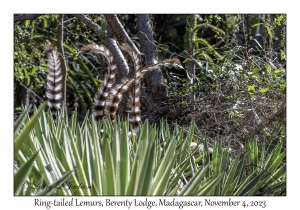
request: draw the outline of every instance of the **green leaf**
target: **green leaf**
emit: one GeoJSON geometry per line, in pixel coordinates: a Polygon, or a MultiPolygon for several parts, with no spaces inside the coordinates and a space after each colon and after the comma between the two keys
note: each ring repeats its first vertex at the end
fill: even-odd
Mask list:
{"type": "Polygon", "coordinates": [[[280,155],[279,154],[275,160],[274,160],[272,165],[271,170],[272,171],[276,170],[279,165],[281,164],[283,159],[286,155],[286,151],[283,151],[280,155]]]}
{"type": "Polygon", "coordinates": [[[269,88],[264,88],[260,90],[259,91],[259,92],[264,93],[268,92],[269,90],[269,88]]]}
{"type": "MultiPolygon", "coordinates": [[[[238,189],[235,190],[234,196],[239,195],[241,194],[241,190],[242,192],[250,181],[253,176],[256,176],[254,175],[258,172],[256,170],[252,170],[254,171],[249,175],[245,178],[247,179],[242,180],[242,181],[239,186],[238,189]]],[[[241,175],[240,178],[241,180],[241,175]]]]}
{"type": "MultiPolygon", "coordinates": [[[[113,137],[111,144],[112,149],[113,161],[115,177],[115,194],[113,195],[121,195],[121,184],[122,186],[121,179],[122,175],[121,174],[121,156],[120,151],[121,147],[121,141],[120,137],[119,126],[117,126],[117,124],[121,124],[119,120],[119,118],[117,122],[117,123],[114,124],[113,137]]],[[[125,130],[124,133],[127,133],[125,130]]],[[[128,141],[127,138],[126,141],[128,141]]],[[[125,142],[125,139],[124,140],[125,142]]]]}
{"type": "Polygon", "coordinates": [[[211,181],[210,180],[210,184],[208,184],[203,190],[202,188],[198,195],[201,196],[206,196],[210,195],[211,191],[213,191],[217,184],[219,184],[221,180],[224,175],[224,173],[222,173],[222,174],[218,176],[218,177],[211,181]]]}
{"type": "Polygon", "coordinates": [[[165,169],[164,173],[158,183],[157,186],[154,191],[153,194],[155,196],[163,195],[164,192],[167,186],[169,178],[170,178],[170,174],[173,166],[174,165],[176,156],[174,155],[173,157],[168,164],[165,169]]]}
{"type": "Polygon", "coordinates": [[[266,27],[268,33],[271,38],[273,37],[271,30],[269,27],[266,27]]]}
{"type": "Polygon", "coordinates": [[[272,71],[272,67],[270,65],[266,65],[265,68],[270,71],[272,71]]]}
{"type": "Polygon", "coordinates": [[[281,167],[275,172],[268,177],[270,177],[269,180],[268,179],[265,183],[265,186],[269,187],[267,188],[273,187],[271,186],[278,182],[279,179],[283,177],[286,173],[286,164],[285,164],[281,167]]]}
{"type": "Polygon", "coordinates": [[[109,196],[111,195],[115,195],[116,191],[115,190],[116,187],[115,182],[116,179],[115,174],[115,168],[113,160],[113,156],[111,148],[107,139],[106,141],[105,139],[105,147],[104,145],[105,151],[105,163],[104,168],[106,181],[105,179],[105,195],[109,196]]]}
{"type": "Polygon", "coordinates": [[[62,176],[62,177],[54,182],[50,185],[49,186],[49,187],[42,190],[35,195],[38,196],[43,196],[52,195],[54,191],[59,190],[61,190],[58,188],[63,188],[64,183],[67,181],[73,172],[74,171],[70,171],[66,173],[62,176]]]}
{"type": "Polygon", "coordinates": [[[186,186],[181,190],[180,195],[194,195],[199,186],[199,185],[204,178],[208,171],[210,166],[210,164],[207,164],[204,168],[200,169],[198,169],[197,173],[193,176],[186,186]]]}
{"type": "Polygon", "coordinates": [[[283,70],[278,69],[274,71],[275,74],[279,74],[283,73],[283,70]]]}
{"type": "Polygon", "coordinates": [[[20,129],[27,116],[29,111],[31,108],[31,103],[30,105],[25,108],[25,109],[16,121],[15,120],[14,127],[14,135],[16,138],[16,136],[20,129]]]}
{"type": "Polygon", "coordinates": [[[283,156],[281,155],[279,156],[281,149],[283,145],[283,141],[282,141],[273,149],[272,154],[268,159],[266,162],[265,167],[266,170],[271,170],[271,169],[276,162],[277,164],[279,163],[274,161],[277,159],[277,158],[283,156]]]}
{"type": "MultiPolygon", "coordinates": [[[[251,196],[252,195],[256,195],[258,191],[262,190],[262,187],[265,183],[268,178],[263,178],[262,179],[258,181],[258,180],[253,180],[253,187],[251,187],[251,188],[245,195],[251,196]]],[[[262,170],[261,173],[263,176],[264,177],[265,177],[266,173],[265,174],[262,170]]],[[[258,179],[258,177],[256,178],[258,179]]]]}
{"type": "Polygon", "coordinates": [[[175,155],[176,141],[175,139],[172,139],[162,160],[158,168],[155,176],[152,182],[150,191],[148,192],[153,195],[157,195],[160,193],[162,193],[162,188],[166,183],[160,181],[165,180],[166,172],[169,173],[171,169],[170,163],[171,164],[175,163],[174,162],[175,155]]]}
{"type": "Polygon", "coordinates": [[[46,28],[48,27],[48,24],[46,16],[44,19],[43,17],[43,27],[46,28]]]}
{"type": "Polygon", "coordinates": [[[92,178],[93,180],[92,173],[93,167],[94,169],[93,163],[90,162],[95,159],[94,154],[92,150],[91,137],[89,134],[87,126],[85,126],[84,129],[84,133],[85,133],[84,137],[85,145],[85,151],[83,156],[83,160],[82,160],[84,171],[86,172],[86,176],[89,184],[92,185],[92,178]]]}
{"type": "Polygon", "coordinates": [[[282,50],[280,53],[280,59],[283,60],[285,59],[285,54],[282,50]]]}
{"type": "Polygon", "coordinates": [[[27,162],[23,165],[21,167],[14,176],[14,195],[19,195],[19,194],[26,179],[31,171],[32,167],[33,167],[33,163],[37,157],[38,156],[38,152],[35,153],[35,154],[31,156],[27,162]]]}
{"type": "MultiPolygon", "coordinates": [[[[149,155],[147,164],[146,171],[143,183],[142,192],[141,190],[141,195],[147,195],[151,187],[151,185],[153,177],[155,171],[154,169],[156,157],[155,156],[156,148],[154,144],[151,144],[149,150],[149,155]]],[[[163,193],[162,191],[161,195],[163,193]]]]}
{"type": "Polygon", "coordinates": [[[28,138],[29,134],[31,130],[34,126],[42,112],[46,105],[44,102],[34,114],[31,118],[29,122],[24,126],[20,134],[15,138],[14,145],[14,156],[16,156],[18,151],[19,151],[23,144],[28,138]]]}
{"type": "Polygon", "coordinates": [[[33,68],[32,69],[30,75],[36,76],[36,74],[35,73],[40,70],[36,67],[35,67],[33,68]]]}
{"type": "Polygon", "coordinates": [[[128,125],[129,123],[128,119],[126,122],[122,123],[122,130],[120,142],[120,168],[121,172],[119,177],[121,182],[121,195],[125,195],[126,189],[129,183],[130,171],[130,163],[129,148],[128,141],[129,143],[128,134],[128,133],[124,131],[127,131],[129,127],[128,125]]]}
{"type": "Polygon", "coordinates": [[[137,175],[137,170],[138,166],[136,165],[138,165],[137,160],[139,158],[139,154],[136,154],[135,157],[135,159],[132,165],[132,170],[131,172],[129,181],[128,186],[126,190],[125,196],[126,194],[126,196],[130,196],[134,195],[135,188],[137,175]]]}
{"type": "MultiPolygon", "coordinates": [[[[78,151],[74,142],[75,141],[68,141],[70,142],[72,151],[72,155],[74,159],[76,167],[76,175],[77,173],[79,183],[80,183],[85,186],[89,186],[86,176],[86,173],[84,171],[81,159],[80,159],[78,151]]],[[[84,188],[82,189],[85,195],[90,195],[90,190],[88,188],[84,188]]],[[[65,133],[64,131],[65,135],[67,135],[66,132],[65,133]]]]}
{"type": "Polygon", "coordinates": [[[264,23],[257,23],[253,25],[250,27],[255,27],[263,24],[264,23]]]}
{"type": "Polygon", "coordinates": [[[26,20],[25,22],[25,26],[28,27],[30,23],[30,20],[26,20]]]}
{"type": "Polygon", "coordinates": [[[252,164],[255,166],[259,165],[258,164],[258,147],[256,137],[252,142],[251,154],[252,164]]]}
{"type": "Polygon", "coordinates": [[[248,92],[255,92],[255,86],[247,86],[248,88],[248,92]]]}
{"type": "Polygon", "coordinates": [[[230,166],[229,169],[229,171],[224,185],[222,191],[222,195],[226,195],[226,194],[229,189],[229,188],[236,176],[236,174],[235,174],[239,161],[238,163],[239,157],[241,155],[238,155],[233,161],[230,166]]]}

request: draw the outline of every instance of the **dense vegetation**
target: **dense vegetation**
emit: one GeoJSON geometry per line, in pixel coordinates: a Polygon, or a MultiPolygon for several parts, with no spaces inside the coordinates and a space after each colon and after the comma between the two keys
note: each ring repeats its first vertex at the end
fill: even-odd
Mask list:
{"type": "MultiPolygon", "coordinates": [[[[166,86],[166,97],[157,96],[146,76],[144,80],[145,94],[149,95],[153,102],[148,102],[142,94],[142,119],[147,123],[141,126],[139,136],[132,137],[130,146],[126,130],[130,128],[126,120],[118,122],[119,127],[112,127],[108,121],[95,122],[89,114],[93,101],[93,97],[107,70],[106,61],[99,55],[87,55],[79,53],[80,49],[88,43],[103,42],[111,33],[106,23],[107,17],[100,15],[88,15],[84,16],[103,29],[101,36],[85,22],[71,15],[39,15],[31,16],[15,15],[14,40],[14,103],[15,135],[15,193],[19,195],[26,194],[46,194],[50,192],[36,190],[29,188],[24,192],[16,182],[21,183],[25,180],[30,186],[39,180],[46,186],[67,180],[92,186],[90,190],[66,191],[54,190],[50,193],[65,195],[106,195],[110,194],[127,195],[285,195],[286,171],[285,155],[286,135],[286,15],[157,15],[150,15],[153,38],[158,60],[175,57],[179,58],[185,70],[161,68],[164,82],[166,86]],[[49,42],[58,45],[62,43],[62,51],[66,65],[66,106],[54,121],[50,112],[34,111],[32,104],[38,107],[45,102],[45,83],[48,70],[46,57],[43,51],[44,45],[49,42]],[[190,148],[191,142],[203,143],[205,152],[195,155],[198,151],[190,148]],[[106,184],[114,185],[115,189],[107,189],[106,184]],[[137,161],[142,156],[142,169],[137,161]],[[104,133],[97,132],[105,125],[104,133]],[[104,162],[112,166],[107,168],[103,167],[104,162]],[[213,148],[213,152],[209,154],[209,148],[213,148]],[[116,160],[121,155],[121,163],[116,160]],[[124,144],[121,151],[117,148],[124,144]],[[67,173],[76,169],[76,173],[67,173]],[[148,122],[152,125],[148,130],[148,122]]],[[[132,42],[143,52],[138,34],[139,29],[135,15],[117,15],[132,42]]],[[[129,57],[124,56],[131,68],[129,57]]]]}

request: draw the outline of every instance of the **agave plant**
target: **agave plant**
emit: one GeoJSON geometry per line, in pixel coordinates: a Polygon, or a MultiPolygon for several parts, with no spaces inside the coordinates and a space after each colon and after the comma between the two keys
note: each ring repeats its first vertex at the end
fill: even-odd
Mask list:
{"type": "MultiPolygon", "coordinates": [[[[258,149],[256,140],[247,142],[246,155],[240,154],[231,161],[228,147],[224,151],[222,143],[215,143],[212,155],[205,151],[195,160],[194,151],[190,151],[190,145],[193,140],[195,124],[191,124],[189,131],[185,133],[177,126],[171,131],[168,125],[162,121],[160,127],[150,126],[147,121],[140,125],[138,136],[131,135],[128,119],[123,121],[117,120],[113,126],[109,119],[104,119],[98,122],[88,113],[82,123],[77,122],[77,111],[69,118],[64,107],[59,113],[54,121],[51,112],[42,110],[45,106],[41,106],[30,119],[27,108],[15,123],[15,159],[19,160],[21,167],[15,167],[15,195],[167,195],[273,195],[282,194],[285,189],[286,176],[285,165],[281,163],[285,153],[282,149],[282,143],[274,148],[271,155],[266,158],[262,151],[258,158],[258,149]]],[[[205,141],[204,146],[207,150],[207,145],[205,141]]]]}
{"type": "Polygon", "coordinates": [[[215,186],[214,190],[210,191],[209,194],[205,194],[201,193],[201,195],[214,195],[235,196],[258,195],[284,195],[286,191],[286,164],[282,162],[282,161],[285,156],[285,150],[282,151],[283,142],[280,142],[271,152],[266,158],[265,149],[264,147],[259,150],[257,141],[254,137],[251,141],[247,140],[246,142],[245,155],[238,154],[232,161],[229,161],[229,148],[222,149],[222,144],[216,142],[214,146],[214,151],[212,155],[211,175],[216,176],[220,175],[220,181],[215,186]]]}

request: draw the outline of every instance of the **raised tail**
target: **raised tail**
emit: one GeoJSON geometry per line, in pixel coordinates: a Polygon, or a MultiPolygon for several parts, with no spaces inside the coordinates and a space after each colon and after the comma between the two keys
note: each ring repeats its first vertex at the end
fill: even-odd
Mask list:
{"type": "Polygon", "coordinates": [[[63,89],[63,77],[61,69],[61,65],[60,61],[59,56],[55,48],[52,44],[46,44],[44,49],[46,54],[47,54],[48,60],[48,67],[49,71],[47,76],[46,91],[47,105],[51,111],[54,117],[56,117],[56,114],[57,110],[61,108],[61,105],[63,97],[62,91],[63,89]]]}
{"type": "Polygon", "coordinates": [[[108,64],[108,72],[109,73],[105,74],[105,77],[103,81],[100,85],[99,90],[95,95],[94,100],[94,105],[92,110],[95,120],[98,120],[105,116],[109,115],[108,111],[106,109],[106,105],[107,101],[109,98],[109,94],[111,90],[115,83],[115,76],[117,72],[117,66],[113,55],[109,49],[103,45],[91,44],[90,44],[82,48],[81,49],[81,53],[85,54],[88,53],[92,53],[99,54],[103,55],[106,59],[108,64]]]}

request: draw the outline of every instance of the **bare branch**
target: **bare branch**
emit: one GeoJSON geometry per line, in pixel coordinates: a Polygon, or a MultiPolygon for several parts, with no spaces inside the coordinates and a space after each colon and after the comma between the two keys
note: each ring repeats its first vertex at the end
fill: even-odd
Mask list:
{"type": "Polygon", "coordinates": [[[139,35],[141,46],[141,48],[145,54],[146,58],[146,64],[148,65],[146,66],[155,64],[157,61],[156,62],[157,53],[153,42],[152,29],[151,25],[150,24],[150,20],[149,15],[137,15],[137,22],[139,30],[139,35]]]}
{"type": "MultiPolygon", "coordinates": [[[[81,20],[84,23],[91,29],[95,31],[97,35],[101,38],[103,45],[104,43],[107,47],[113,54],[117,62],[118,72],[117,77],[116,75],[117,83],[120,83],[123,78],[128,76],[129,74],[129,68],[127,63],[121,51],[116,42],[115,38],[105,36],[105,34],[100,26],[89,19],[84,15],[80,14],[76,15],[74,15],[77,19],[81,20]]],[[[107,28],[109,32],[111,30],[107,24],[107,28]]]]}
{"type": "Polygon", "coordinates": [[[17,21],[29,20],[33,20],[42,15],[44,14],[25,14],[27,15],[14,16],[14,23],[19,22],[17,21]]]}
{"type": "Polygon", "coordinates": [[[260,132],[269,125],[273,122],[278,120],[279,121],[284,122],[286,121],[285,117],[286,109],[286,100],[283,100],[283,101],[279,108],[277,112],[271,115],[266,118],[253,129],[253,128],[248,129],[254,133],[254,134],[258,134],[260,132]]]}
{"type": "Polygon", "coordinates": [[[104,34],[104,32],[103,32],[101,27],[97,24],[93,22],[84,15],[80,14],[74,14],[73,16],[75,17],[81,21],[85,24],[90,28],[95,31],[100,38],[103,38],[104,34]]]}
{"type": "Polygon", "coordinates": [[[107,21],[107,22],[111,29],[113,33],[119,43],[120,43],[121,47],[123,43],[127,43],[133,50],[139,54],[141,53],[139,51],[130,38],[122,25],[119,20],[117,16],[118,15],[112,15],[108,14],[110,15],[104,15],[107,21]]]}
{"type": "MultiPolygon", "coordinates": [[[[137,15],[137,22],[139,30],[139,36],[142,50],[145,55],[146,59],[146,65],[149,66],[157,63],[156,59],[157,55],[156,49],[153,43],[152,28],[150,24],[150,20],[149,15],[137,15]]],[[[151,93],[155,95],[160,94],[167,96],[166,95],[166,84],[164,83],[162,74],[159,68],[156,68],[151,74],[147,73],[145,76],[145,84],[147,88],[151,88],[151,93]]]]}
{"type": "Polygon", "coordinates": [[[31,93],[36,97],[37,97],[43,104],[44,100],[38,96],[35,92],[34,93],[30,87],[29,89],[26,85],[25,86],[21,80],[17,79],[17,80],[21,86],[23,86],[26,90],[27,91],[31,93]]]}
{"type": "MultiPolygon", "coordinates": [[[[145,75],[144,78],[146,89],[152,94],[149,94],[151,98],[152,103],[148,104],[146,108],[150,111],[150,115],[147,116],[150,123],[154,122],[155,115],[153,111],[160,103],[166,100],[167,96],[167,87],[163,80],[163,76],[161,70],[157,66],[157,68],[150,73],[150,72],[145,75]]],[[[157,54],[155,46],[153,42],[153,38],[152,33],[153,31],[151,26],[150,21],[149,15],[137,15],[137,23],[139,31],[139,37],[142,51],[145,55],[146,61],[146,66],[150,66],[157,63],[157,54]]]]}

